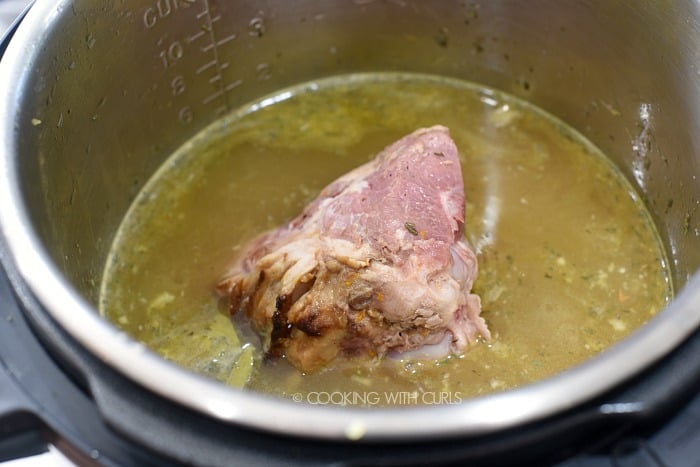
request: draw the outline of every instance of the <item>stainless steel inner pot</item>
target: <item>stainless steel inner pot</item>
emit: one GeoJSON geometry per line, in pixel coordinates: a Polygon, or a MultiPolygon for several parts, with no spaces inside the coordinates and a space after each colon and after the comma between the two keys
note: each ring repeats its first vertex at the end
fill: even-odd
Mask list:
{"type": "Polygon", "coordinates": [[[694,275],[700,261],[699,225],[700,183],[700,135],[698,129],[700,102],[700,13],[697,2],[528,1],[312,0],[121,0],[112,2],[39,0],[21,25],[0,65],[0,223],[13,260],[30,289],[60,326],[105,363],[151,391],[214,418],[273,431],[326,438],[405,439],[430,436],[482,434],[536,420],[578,405],[622,382],[671,351],[700,324],[700,280],[694,275]],[[671,306],[633,336],[589,362],[540,383],[454,405],[370,410],[297,404],[230,389],[165,362],[97,315],[96,302],[105,258],[116,229],[136,193],[172,151],[224,112],[280,88],[332,74],[378,70],[401,70],[445,75],[479,82],[525,98],[571,124],[606,152],[631,180],[653,214],[667,248],[678,296],[671,306]]]}

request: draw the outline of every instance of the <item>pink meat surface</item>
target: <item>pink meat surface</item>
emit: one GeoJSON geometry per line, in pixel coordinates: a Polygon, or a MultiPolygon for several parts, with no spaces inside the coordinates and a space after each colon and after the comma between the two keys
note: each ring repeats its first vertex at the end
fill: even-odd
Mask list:
{"type": "Polygon", "coordinates": [[[446,127],[436,126],[418,130],[387,147],[371,161],[353,170],[330,184],[292,221],[253,240],[218,285],[218,290],[229,297],[231,313],[245,311],[269,355],[285,357],[301,371],[315,371],[337,357],[364,355],[381,356],[391,353],[415,352],[423,348],[432,348],[433,358],[464,351],[480,336],[490,340],[490,334],[482,317],[479,297],[470,292],[478,270],[476,257],[464,238],[464,187],[457,149],[446,127]]]}

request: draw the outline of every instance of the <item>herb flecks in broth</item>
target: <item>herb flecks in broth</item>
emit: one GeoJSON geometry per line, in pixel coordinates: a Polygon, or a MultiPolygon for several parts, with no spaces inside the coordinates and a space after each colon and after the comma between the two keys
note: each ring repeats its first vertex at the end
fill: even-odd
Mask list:
{"type": "MultiPolygon", "coordinates": [[[[645,209],[625,179],[606,158],[571,129],[531,105],[495,91],[460,81],[419,75],[365,74],[328,79],[285,90],[284,99],[264,100],[233,113],[212,125],[173,155],[141,192],[119,230],[105,271],[101,302],[102,312],[129,333],[169,359],[224,382],[284,396],[323,391],[436,394],[448,393],[460,399],[517,386],[555,374],[600,352],[642,325],[670,300],[672,292],[661,243],[645,209]],[[343,361],[310,375],[302,374],[283,360],[260,361],[258,339],[237,316],[234,329],[212,290],[234,255],[249,239],[296,216],[331,180],[367,161],[388,144],[416,129],[437,124],[447,126],[459,149],[465,183],[467,238],[477,251],[480,272],[474,290],[482,296],[483,314],[493,334],[492,344],[477,344],[469,352],[437,361],[415,360],[343,361]]],[[[408,403],[432,403],[419,396],[408,403]]],[[[377,403],[394,404],[386,396],[377,403]]]]}

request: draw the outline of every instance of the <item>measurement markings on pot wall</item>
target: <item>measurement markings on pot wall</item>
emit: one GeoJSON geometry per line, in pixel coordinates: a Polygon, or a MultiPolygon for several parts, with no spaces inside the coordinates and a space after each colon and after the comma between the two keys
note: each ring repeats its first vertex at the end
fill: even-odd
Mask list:
{"type": "Polygon", "coordinates": [[[144,10],[143,16],[143,22],[147,29],[150,29],[154,27],[162,20],[170,16],[175,12],[188,7],[195,3],[196,0],[157,0],[144,10]]]}
{"type": "MultiPolygon", "coordinates": [[[[199,113],[196,109],[197,105],[205,106],[216,105],[215,114],[221,116],[231,109],[227,94],[242,84],[242,80],[227,81],[223,73],[231,65],[221,58],[220,48],[236,39],[236,33],[220,36],[214,25],[221,21],[221,15],[212,9],[210,0],[158,0],[144,10],[143,23],[147,30],[158,29],[158,25],[177,15],[193,15],[192,24],[196,26],[189,35],[167,41],[162,37],[157,43],[157,56],[161,64],[168,73],[169,93],[174,100],[174,106],[177,110],[177,119],[184,125],[190,124],[199,113]],[[182,68],[183,58],[193,52],[201,55],[205,58],[200,66],[182,68]],[[200,80],[205,80],[211,88],[208,92],[206,86],[195,86],[203,94],[194,99],[189,90],[195,81],[198,85],[200,80]]],[[[207,111],[200,114],[211,114],[207,111]]]]}
{"type": "Polygon", "coordinates": [[[215,86],[216,90],[202,100],[202,104],[207,105],[213,102],[220,102],[221,104],[216,110],[217,115],[222,115],[229,110],[229,104],[226,96],[228,92],[239,86],[242,82],[240,79],[229,83],[225,83],[222,72],[229,66],[229,63],[221,61],[219,53],[219,47],[235,39],[237,35],[231,34],[222,38],[218,38],[216,34],[214,25],[221,19],[220,15],[212,16],[212,12],[209,4],[209,0],[202,0],[204,9],[197,14],[197,18],[204,21],[201,27],[202,36],[199,32],[194,36],[190,36],[187,40],[196,40],[200,38],[204,38],[208,39],[207,43],[199,49],[205,53],[211,53],[211,60],[199,67],[196,71],[198,76],[206,72],[213,73],[208,81],[215,86]]]}

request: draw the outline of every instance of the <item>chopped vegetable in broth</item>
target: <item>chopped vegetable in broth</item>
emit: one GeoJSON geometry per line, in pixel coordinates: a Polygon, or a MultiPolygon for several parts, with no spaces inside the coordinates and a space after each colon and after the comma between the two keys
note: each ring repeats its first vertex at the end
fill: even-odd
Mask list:
{"type": "MultiPolygon", "coordinates": [[[[341,76],[300,85],[246,106],[216,122],[177,151],[152,178],[131,207],[115,239],[105,271],[100,302],[102,313],[130,334],[170,360],[227,384],[308,402],[311,394],[372,394],[378,397],[329,398],[325,403],[371,405],[454,403],[477,395],[508,389],[553,375],[599,353],[645,323],[672,298],[672,287],[661,241],[640,199],[616,167],[576,132],[530,104],[473,83],[426,75],[376,73],[341,76]],[[226,303],[215,294],[215,286],[246,241],[295,217],[330,181],[371,159],[387,145],[418,128],[440,124],[447,127],[458,148],[466,187],[466,236],[479,258],[479,276],[473,291],[481,296],[484,316],[493,336],[490,342],[478,341],[468,352],[436,361],[393,358],[341,360],[310,374],[301,373],[282,358],[268,360],[261,355],[260,343],[242,314],[229,319],[226,303]]],[[[417,228],[407,222],[406,229],[411,232],[417,228]]]]}

